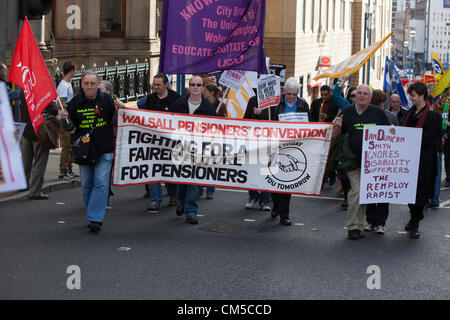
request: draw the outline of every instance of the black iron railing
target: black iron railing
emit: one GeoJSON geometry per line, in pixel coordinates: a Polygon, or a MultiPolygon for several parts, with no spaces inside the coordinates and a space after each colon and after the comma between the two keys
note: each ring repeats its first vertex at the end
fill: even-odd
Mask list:
{"type": "MultiPolygon", "coordinates": [[[[122,65],[108,66],[105,63],[105,66],[100,68],[94,67],[88,70],[96,72],[99,76],[101,80],[105,80],[110,81],[114,89],[114,95],[120,100],[124,102],[135,101],[147,95],[149,91],[149,75],[150,67],[148,62],[140,63],[122,65]]],[[[81,78],[86,69],[82,67],[81,69],[77,71],[72,81],[72,87],[75,95],[79,94],[81,90],[81,78]]],[[[58,70],[55,75],[55,82],[57,86],[64,76],[58,70]]]]}

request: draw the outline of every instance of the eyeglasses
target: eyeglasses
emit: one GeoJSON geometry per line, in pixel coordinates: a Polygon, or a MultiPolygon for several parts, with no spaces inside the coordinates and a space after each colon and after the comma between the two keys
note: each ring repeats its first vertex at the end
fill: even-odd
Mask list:
{"type": "Polygon", "coordinates": [[[297,94],[295,93],[287,93],[284,95],[289,96],[297,96],[297,94]]]}
{"type": "Polygon", "coordinates": [[[204,84],[195,83],[191,83],[190,86],[193,87],[202,87],[203,85],[204,84]]]}

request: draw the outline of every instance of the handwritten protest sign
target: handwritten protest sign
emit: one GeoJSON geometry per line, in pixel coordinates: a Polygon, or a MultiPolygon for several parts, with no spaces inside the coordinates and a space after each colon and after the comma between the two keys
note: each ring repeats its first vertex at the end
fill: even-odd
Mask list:
{"type": "Polygon", "coordinates": [[[328,124],[293,124],[277,122],[268,122],[246,119],[228,119],[190,115],[171,114],[144,110],[120,109],[118,113],[118,131],[113,179],[115,185],[120,186],[162,181],[176,183],[218,186],[237,189],[268,191],[320,196],[321,189],[332,133],[332,126],[328,124]]]}
{"type": "Polygon", "coordinates": [[[265,109],[271,106],[277,106],[280,102],[280,96],[281,92],[280,87],[280,78],[275,75],[271,74],[269,75],[262,75],[258,80],[258,89],[257,93],[258,101],[258,108],[261,110],[265,109]]]}
{"type": "Polygon", "coordinates": [[[27,185],[24,172],[22,159],[20,155],[20,149],[15,136],[16,129],[14,125],[9,98],[4,84],[0,82],[0,192],[6,192],[24,189],[28,186],[27,185]]]}
{"type": "Polygon", "coordinates": [[[236,70],[228,70],[224,72],[223,72],[220,78],[219,83],[220,84],[231,89],[235,90],[239,90],[243,83],[246,77],[246,71],[236,70]]]}
{"type": "Polygon", "coordinates": [[[196,0],[192,1],[164,1],[162,27],[160,63],[159,71],[168,74],[204,73],[220,70],[247,70],[267,74],[264,49],[263,45],[266,1],[260,0],[196,0]]]}
{"type": "Polygon", "coordinates": [[[26,123],[18,122],[14,122],[15,130],[16,128],[17,138],[17,139],[19,143],[21,139],[25,128],[26,127],[26,123]]]}
{"type": "Polygon", "coordinates": [[[402,204],[415,203],[417,186],[418,172],[420,157],[420,150],[422,135],[422,128],[416,128],[398,127],[388,126],[364,126],[364,132],[362,150],[362,167],[360,189],[360,204],[377,203],[398,203],[402,204]]]}

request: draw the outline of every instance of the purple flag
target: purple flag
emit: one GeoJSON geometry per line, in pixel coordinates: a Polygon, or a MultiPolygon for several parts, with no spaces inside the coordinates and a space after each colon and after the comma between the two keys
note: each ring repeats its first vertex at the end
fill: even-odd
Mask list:
{"type": "Polygon", "coordinates": [[[177,0],[164,0],[162,28],[160,62],[159,71],[169,74],[190,74],[211,72],[221,70],[238,70],[255,71],[259,73],[268,74],[263,46],[265,22],[265,0],[195,0],[191,1],[177,0]]]}

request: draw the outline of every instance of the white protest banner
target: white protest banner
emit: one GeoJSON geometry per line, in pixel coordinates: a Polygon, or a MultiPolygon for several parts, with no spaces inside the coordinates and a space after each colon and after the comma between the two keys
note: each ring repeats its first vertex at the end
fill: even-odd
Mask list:
{"type": "Polygon", "coordinates": [[[360,204],[377,203],[398,203],[402,204],[415,203],[421,147],[422,133],[422,128],[416,128],[398,127],[388,126],[364,126],[364,132],[362,150],[362,167],[360,189],[360,204]]]}
{"type": "Polygon", "coordinates": [[[272,122],[186,115],[130,109],[120,109],[118,113],[118,130],[113,178],[114,185],[120,186],[162,181],[176,183],[218,186],[237,189],[269,191],[319,196],[321,192],[321,187],[332,135],[332,126],[328,124],[307,124],[272,122]]]}
{"type": "Polygon", "coordinates": [[[228,70],[223,72],[219,80],[219,84],[234,90],[239,90],[243,83],[245,79],[246,75],[246,71],[238,70],[228,70]]]}
{"type": "Polygon", "coordinates": [[[309,122],[308,112],[290,112],[288,113],[280,114],[278,115],[279,121],[294,122],[309,122]]]}
{"type": "Polygon", "coordinates": [[[269,75],[262,75],[258,80],[258,87],[257,91],[258,103],[258,108],[261,110],[265,109],[271,106],[277,106],[280,102],[280,97],[281,93],[280,86],[280,78],[275,75],[271,74],[269,75]]]}
{"type": "Polygon", "coordinates": [[[27,187],[24,171],[22,159],[20,155],[20,149],[15,136],[16,129],[14,125],[11,108],[8,95],[4,84],[0,82],[0,192],[6,192],[24,189],[27,187]]]}

